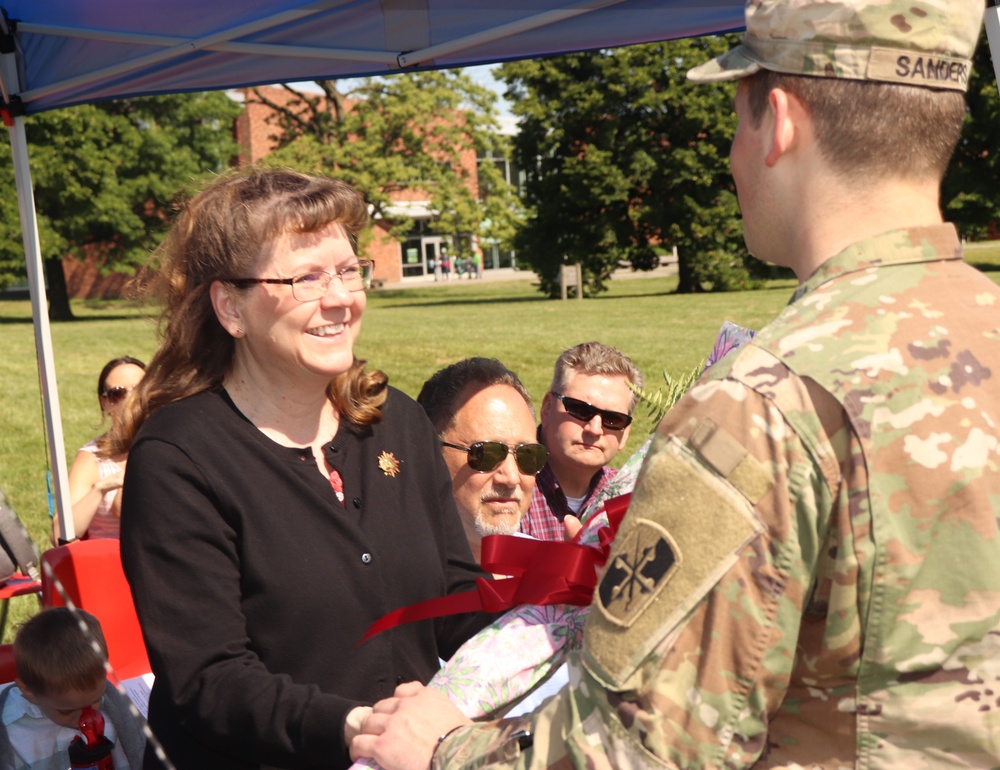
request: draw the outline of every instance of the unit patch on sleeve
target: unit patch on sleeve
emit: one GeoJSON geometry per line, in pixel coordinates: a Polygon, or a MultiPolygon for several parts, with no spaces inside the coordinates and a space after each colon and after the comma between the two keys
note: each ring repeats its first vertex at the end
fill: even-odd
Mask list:
{"type": "Polygon", "coordinates": [[[681,556],[669,533],[656,523],[646,520],[638,520],[617,549],[598,587],[600,606],[606,617],[612,622],[627,627],[656,596],[679,566],[681,556]]]}

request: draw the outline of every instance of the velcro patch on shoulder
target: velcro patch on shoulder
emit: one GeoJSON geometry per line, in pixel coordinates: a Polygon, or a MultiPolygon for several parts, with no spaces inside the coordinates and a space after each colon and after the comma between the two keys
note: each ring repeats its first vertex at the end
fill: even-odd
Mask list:
{"type": "Polygon", "coordinates": [[[614,689],[628,689],[630,679],[645,657],[664,640],[737,561],[747,544],[764,531],[746,496],[707,467],[703,459],[674,437],[657,438],[648,453],[625,518],[615,540],[606,571],[596,589],[592,608],[586,623],[583,662],[592,675],[614,689]]]}
{"type": "Polygon", "coordinates": [[[763,465],[754,457],[726,430],[710,419],[705,419],[695,430],[690,437],[689,444],[706,462],[744,494],[751,503],[755,505],[773,488],[773,480],[763,465]]]}

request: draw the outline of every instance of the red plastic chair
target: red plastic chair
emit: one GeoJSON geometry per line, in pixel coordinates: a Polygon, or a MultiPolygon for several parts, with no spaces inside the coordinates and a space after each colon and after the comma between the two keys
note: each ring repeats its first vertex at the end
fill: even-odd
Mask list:
{"type": "Polygon", "coordinates": [[[34,593],[40,597],[41,582],[17,572],[0,587],[0,637],[4,634],[8,620],[9,602],[11,598],[22,596],[34,593]]]}
{"type": "Polygon", "coordinates": [[[48,573],[49,566],[74,605],[95,615],[100,622],[107,643],[110,664],[117,677],[122,680],[148,673],[151,669],[131,595],[121,564],[119,541],[115,539],[96,539],[73,542],[47,550],[42,555],[42,596],[41,603],[43,607],[65,606],[66,602],[54,585],[48,573]]]}
{"type": "Polygon", "coordinates": [[[0,684],[4,684],[15,681],[16,676],[16,670],[13,653],[13,644],[2,644],[0,647],[0,684]]]}

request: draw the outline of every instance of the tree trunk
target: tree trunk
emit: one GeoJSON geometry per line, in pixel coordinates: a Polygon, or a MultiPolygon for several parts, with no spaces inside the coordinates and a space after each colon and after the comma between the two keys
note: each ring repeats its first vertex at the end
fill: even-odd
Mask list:
{"type": "Polygon", "coordinates": [[[689,261],[684,258],[683,252],[680,252],[678,260],[678,284],[676,292],[680,294],[695,293],[700,287],[696,286],[694,271],[689,261]]]}
{"type": "Polygon", "coordinates": [[[49,306],[49,321],[70,321],[75,319],[70,306],[65,275],[61,258],[46,258],[44,262],[47,284],[47,291],[49,306]]]}

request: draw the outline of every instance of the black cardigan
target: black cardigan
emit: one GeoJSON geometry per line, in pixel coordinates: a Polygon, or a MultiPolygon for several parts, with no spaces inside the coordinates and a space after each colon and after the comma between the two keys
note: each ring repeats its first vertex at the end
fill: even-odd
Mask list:
{"type": "Polygon", "coordinates": [[[343,478],[346,507],[340,504],[309,451],[280,446],[265,436],[238,411],[224,391],[202,393],[158,410],[142,428],[128,458],[122,517],[122,555],[156,677],[150,700],[150,725],[178,769],[242,770],[259,766],[336,768],[350,765],[341,730],[348,710],[390,695],[398,683],[413,680],[426,682],[459,645],[490,619],[478,614],[403,625],[356,647],[367,626],[386,612],[428,598],[470,589],[480,572],[474,563],[453,500],[450,479],[432,427],[419,406],[403,393],[391,388],[380,422],[364,428],[343,422],[325,454],[343,478]]]}

